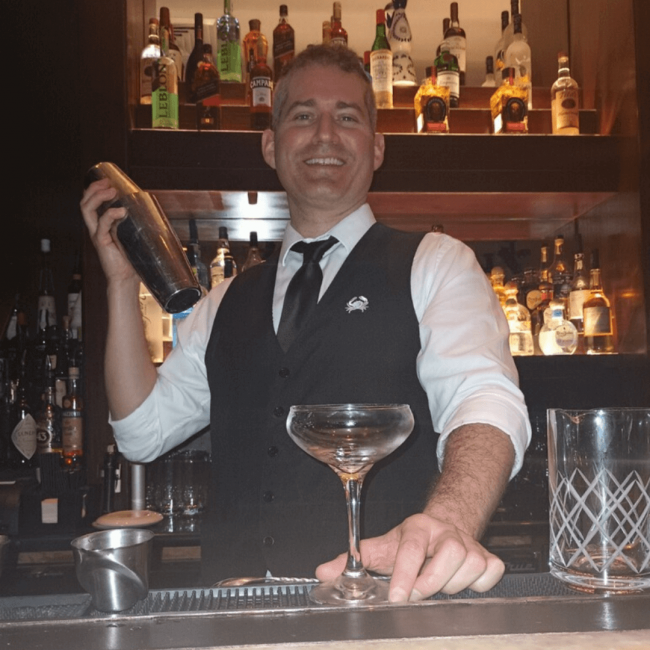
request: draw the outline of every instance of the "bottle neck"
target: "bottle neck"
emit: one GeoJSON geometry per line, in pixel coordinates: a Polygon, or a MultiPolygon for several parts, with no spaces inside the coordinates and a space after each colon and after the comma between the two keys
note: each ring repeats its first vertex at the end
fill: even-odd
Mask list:
{"type": "Polygon", "coordinates": [[[590,270],[590,290],[598,290],[602,288],[601,281],[601,271],[598,267],[590,270]]]}

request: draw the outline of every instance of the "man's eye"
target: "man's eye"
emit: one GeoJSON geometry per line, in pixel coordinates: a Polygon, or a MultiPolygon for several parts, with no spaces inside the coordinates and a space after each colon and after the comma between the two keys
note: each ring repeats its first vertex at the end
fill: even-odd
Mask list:
{"type": "Polygon", "coordinates": [[[339,119],[344,122],[346,122],[355,123],[359,121],[356,115],[348,114],[342,114],[339,119]]]}

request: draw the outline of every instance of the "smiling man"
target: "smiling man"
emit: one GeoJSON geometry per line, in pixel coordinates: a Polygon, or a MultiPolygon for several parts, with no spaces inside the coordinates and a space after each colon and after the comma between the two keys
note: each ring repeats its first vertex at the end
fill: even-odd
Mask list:
{"type": "Polygon", "coordinates": [[[150,461],[211,423],[213,471],[210,511],[203,526],[202,559],[206,583],[230,576],[260,575],[333,577],[343,570],[347,533],[342,490],[335,473],[300,450],[285,433],[286,415],[291,404],[367,402],[409,404],[415,416],[414,432],[399,450],[376,466],[366,478],[361,550],[365,567],[391,576],[390,598],[394,601],[417,600],[440,591],[487,590],[500,579],[505,566],[478,542],[508,480],[518,469],[531,432],[508,345],[508,330],[499,305],[470,248],[443,234],[402,233],[377,224],[366,201],[373,173],[383,162],[384,138],[375,132],[376,113],[371,85],[355,54],[346,48],[311,46],[295,58],[276,87],[273,128],[262,136],[263,158],[276,170],[287,195],[291,218],[278,255],[213,289],[195,309],[179,333],[179,344],[158,371],[149,361],[137,300],[138,278],[112,242],[109,226],[123,211],[110,209],[98,221],[96,208],[115,193],[104,181],[91,185],[82,199],[82,210],[108,279],[109,323],[106,362],[107,389],[114,432],[121,451],[131,460],[150,461]],[[319,277],[309,315],[288,327],[286,317],[295,313],[295,277],[319,277]]]}

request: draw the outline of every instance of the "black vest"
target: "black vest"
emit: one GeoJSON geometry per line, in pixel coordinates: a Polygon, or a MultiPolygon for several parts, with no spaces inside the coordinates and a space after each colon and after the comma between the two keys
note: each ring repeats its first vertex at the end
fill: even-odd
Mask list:
{"type": "Polygon", "coordinates": [[[205,358],[211,397],[212,487],[209,511],[204,522],[202,550],[203,577],[206,583],[232,576],[264,576],[268,568],[275,576],[312,576],[317,565],[347,550],[348,541],[344,489],[334,472],[299,449],[286,433],[286,420],[290,405],[337,403],[408,403],[415,416],[415,430],[404,445],[372,469],[363,485],[362,537],[379,536],[422,508],[437,472],[436,441],[425,393],[416,375],[416,359],[420,349],[419,329],[410,291],[411,265],[423,234],[401,233],[376,223],[353,249],[286,355],[279,346],[272,324],[272,304],[278,256],[235,277],[217,312],[205,358]]]}

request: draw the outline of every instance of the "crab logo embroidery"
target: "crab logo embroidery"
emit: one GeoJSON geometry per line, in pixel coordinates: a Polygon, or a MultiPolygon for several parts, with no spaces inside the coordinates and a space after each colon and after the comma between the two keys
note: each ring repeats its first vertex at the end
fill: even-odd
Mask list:
{"type": "Polygon", "coordinates": [[[348,301],[345,308],[348,313],[350,313],[357,310],[363,312],[367,310],[369,306],[369,302],[367,298],[363,296],[357,296],[359,297],[354,297],[348,301]]]}

